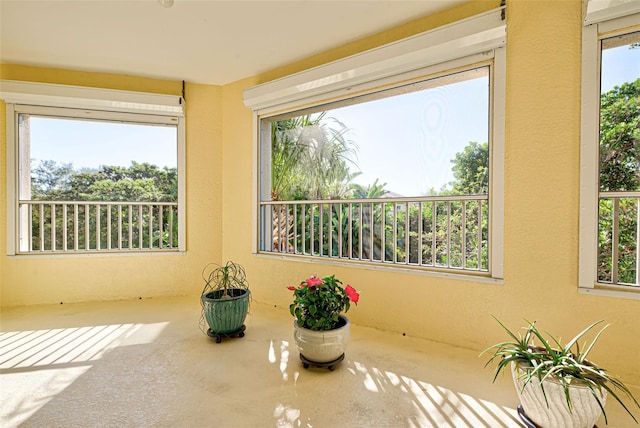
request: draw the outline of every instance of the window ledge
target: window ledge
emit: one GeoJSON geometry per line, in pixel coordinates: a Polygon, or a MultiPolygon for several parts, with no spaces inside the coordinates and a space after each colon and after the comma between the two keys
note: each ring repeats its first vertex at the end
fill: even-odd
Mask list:
{"type": "Polygon", "coordinates": [[[294,257],[280,254],[254,253],[257,258],[274,259],[301,263],[337,266],[357,269],[361,269],[383,271],[436,278],[458,280],[497,285],[503,285],[504,280],[500,278],[493,278],[489,276],[481,274],[450,272],[430,270],[419,268],[404,267],[400,265],[377,265],[364,263],[359,261],[339,260],[326,258],[297,256],[294,257]]]}
{"type": "Polygon", "coordinates": [[[107,257],[149,256],[153,257],[158,256],[182,256],[186,255],[186,251],[164,250],[166,251],[146,251],[98,252],[77,252],[55,253],[31,253],[11,255],[6,256],[10,259],[19,259],[23,260],[30,259],[34,259],[69,258],[84,258],[107,257]]]}
{"type": "Polygon", "coordinates": [[[621,298],[625,299],[640,300],[640,287],[632,287],[622,286],[618,287],[614,286],[608,286],[600,284],[596,284],[594,288],[586,288],[582,287],[578,289],[579,294],[607,297],[621,298]]]}

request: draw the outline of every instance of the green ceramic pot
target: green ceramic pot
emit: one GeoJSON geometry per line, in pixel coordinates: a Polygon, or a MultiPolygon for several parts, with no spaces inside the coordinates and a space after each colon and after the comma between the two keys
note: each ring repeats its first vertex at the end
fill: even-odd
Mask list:
{"type": "Polygon", "coordinates": [[[212,332],[219,334],[228,334],[240,331],[247,315],[249,304],[250,291],[243,289],[227,289],[228,298],[222,298],[224,290],[217,290],[202,295],[203,311],[207,322],[212,332]]]}

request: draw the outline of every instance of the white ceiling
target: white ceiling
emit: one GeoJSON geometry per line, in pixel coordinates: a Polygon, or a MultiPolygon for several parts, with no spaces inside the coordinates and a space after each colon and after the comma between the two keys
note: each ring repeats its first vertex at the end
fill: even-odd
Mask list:
{"type": "Polygon", "coordinates": [[[108,72],[209,84],[224,84],[264,72],[461,3],[466,0],[433,0],[391,1],[288,0],[282,1],[260,0],[176,0],[172,7],[166,9],[156,0],[0,0],[0,62],[90,71],[108,72]]]}

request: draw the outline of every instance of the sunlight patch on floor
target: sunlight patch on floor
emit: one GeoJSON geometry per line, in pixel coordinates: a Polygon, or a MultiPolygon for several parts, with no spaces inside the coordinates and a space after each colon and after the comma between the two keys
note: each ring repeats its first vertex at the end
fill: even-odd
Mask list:
{"type": "Polygon", "coordinates": [[[274,413],[274,418],[276,418],[276,426],[282,428],[286,428],[290,427],[299,426],[296,421],[298,421],[301,415],[300,410],[287,407],[283,403],[276,406],[274,413]]]}
{"type": "Polygon", "coordinates": [[[64,390],[92,367],[91,363],[102,358],[108,352],[116,347],[150,343],[156,339],[168,323],[156,323],[152,324],[123,324],[24,331],[0,332],[0,399],[2,403],[0,414],[0,426],[9,426],[9,422],[18,425],[26,420],[57,395],[64,390]],[[21,395],[15,395],[10,392],[20,390],[21,395]]]}
{"type": "MultiPolygon", "coordinates": [[[[492,428],[497,427],[513,427],[520,426],[516,409],[499,405],[477,395],[459,391],[457,387],[445,387],[413,375],[409,376],[403,373],[375,367],[361,361],[345,360],[333,374],[319,370],[311,370],[304,376],[304,386],[300,391],[306,391],[310,383],[320,381],[319,375],[329,376],[327,382],[335,382],[339,385],[350,384],[348,395],[354,398],[345,398],[336,392],[336,396],[344,400],[346,409],[350,407],[356,412],[368,412],[367,406],[373,406],[379,410],[379,406],[387,406],[397,412],[390,420],[402,426],[429,427],[452,427],[467,426],[492,428]],[[345,382],[345,376],[352,379],[345,382]]],[[[293,427],[306,426],[308,421],[303,415],[313,414],[313,404],[305,402],[303,398],[296,393],[287,400],[279,402],[274,408],[273,414],[277,427],[293,427]],[[304,407],[310,404],[310,408],[304,407]]],[[[291,350],[289,341],[272,341],[269,346],[268,359],[271,364],[278,367],[284,381],[291,381],[297,384],[298,378],[307,371],[301,370],[299,362],[292,357],[298,354],[291,350]]],[[[427,371],[422,371],[424,378],[430,377],[427,371]]]]}
{"type": "MultiPolygon", "coordinates": [[[[270,363],[275,364],[279,364],[279,369],[282,374],[282,380],[286,381],[290,378],[287,370],[289,359],[289,341],[281,341],[279,346],[275,344],[272,339],[269,346],[268,358],[270,363]],[[275,347],[279,347],[278,351],[275,347]]],[[[293,376],[297,378],[297,373],[293,376]]]]}
{"type": "Polygon", "coordinates": [[[18,426],[26,421],[41,408],[91,368],[91,364],[67,368],[45,369],[11,373],[1,373],[1,377],[0,400],[2,404],[0,414],[0,425],[4,427],[18,426]],[[18,395],[10,393],[17,390],[22,392],[18,395]],[[24,385],[28,385],[28,390],[24,385]]]}
{"type": "Polygon", "coordinates": [[[354,369],[349,369],[355,374],[361,376],[364,387],[370,392],[387,392],[391,389],[400,390],[412,402],[415,412],[409,422],[417,423],[418,426],[475,426],[500,427],[513,426],[517,419],[517,410],[510,408],[500,407],[489,401],[476,398],[470,395],[448,389],[428,382],[367,366],[354,361],[354,369]]]}

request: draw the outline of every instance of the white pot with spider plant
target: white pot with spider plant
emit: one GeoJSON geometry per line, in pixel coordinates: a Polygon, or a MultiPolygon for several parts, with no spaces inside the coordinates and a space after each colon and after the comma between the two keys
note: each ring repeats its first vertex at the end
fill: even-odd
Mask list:
{"type": "Polygon", "coordinates": [[[482,354],[493,352],[485,367],[496,361],[497,365],[493,381],[497,379],[498,374],[507,368],[511,370],[517,395],[520,401],[518,409],[519,416],[528,427],[561,428],[592,428],[602,413],[608,425],[605,407],[607,396],[612,397],[621,405],[636,423],[638,422],[621,397],[625,397],[638,407],[640,405],[626,385],[618,379],[612,376],[603,368],[586,359],[607,325],[598,331],[591,342],[580,347],[579,342],[585,334],[604,321],[597,321],[586,328],[563,346],[558,339],[546,333],[549,339],[540,332],[534,322],[528,322],[524,336],[514,333],[496,318],[501,327],[506,331],[510,339],[487,348],[482,354]]]}
{"type": "Polygon", "coordinates": [[[201,296],[202,313],[201,320],[201,326],[204,331],[204,319],[209,327],[206,332],[209,337],[216,338],[216,342],[220,343],[223,337],[243,337],[245,329],[244,323],[250,303],[250,292],[244,267],[229,260],[224,266],[211,263],[205,266],[202,273],[202,277],[205,283],[201,296]]]}

